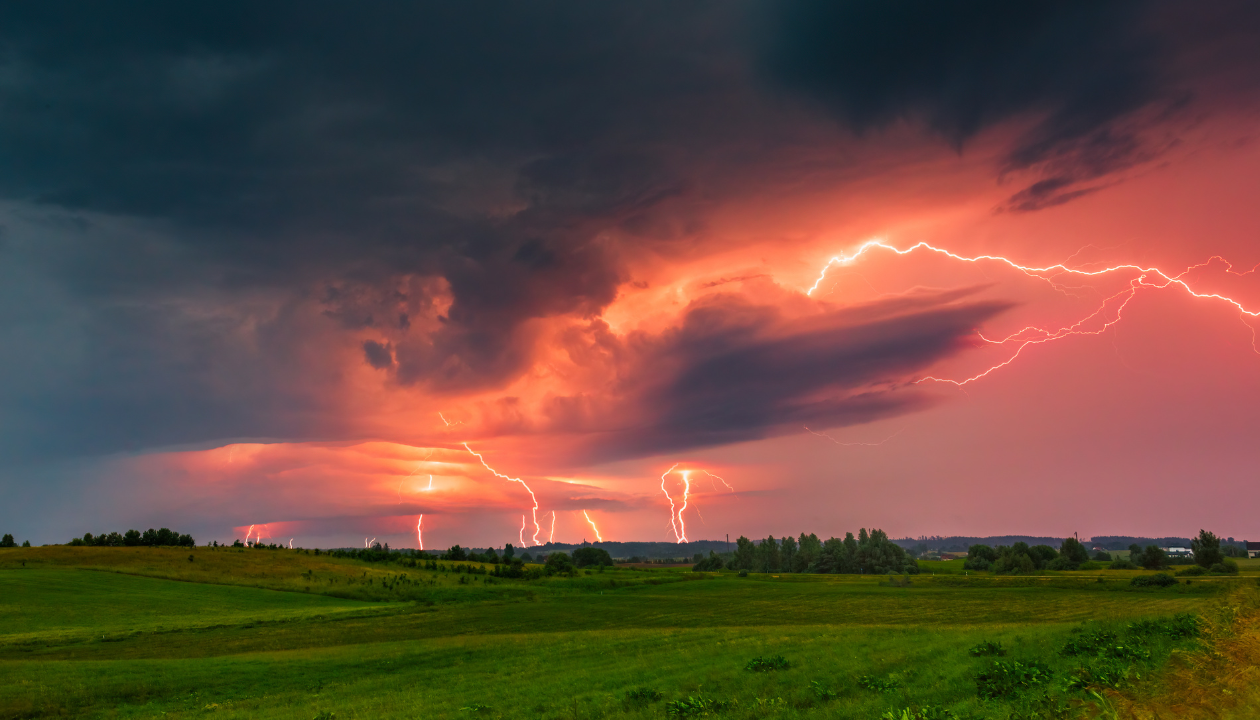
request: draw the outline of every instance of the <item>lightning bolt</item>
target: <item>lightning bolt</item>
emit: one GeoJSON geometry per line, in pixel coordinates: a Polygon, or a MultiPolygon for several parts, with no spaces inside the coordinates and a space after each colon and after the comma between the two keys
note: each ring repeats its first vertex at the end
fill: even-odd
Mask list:
{"type": "Polygon", "coordinates": [[[421,514],[418,519],[417,526],[417,531],[419,548],[422,552],[424,549],[422,537],[422,526],[423,514],[421,514]]]}
{"type": "MultiPolygon", "coordinates": [[[[540,545],[537,538],[540,532],[540,528],[537,519],[538,502],[534,493],[530,487],[520,478],[515,478],[499,473],[487,464],[483,456],[470,448],[466,441],[463,445],[467,451],[478,458],[484,467],[497,477],[521,484],[529,493],[533,502],[532,512],[533,516],[533,522],[535,531],[532,538],[535,546],[540,545]]],[[[523,535],[523,530],[522,528],[521,538],[522,546],[524,546],[523,535]]]]}
{"type": "Polygon", "coordinates": [[[554,542],[555,518],[555,513],[554,509],[551,513],[551,523],[549,537],[549,543],[554,542]]]}
{"type": "Polygon", "coordinates": [[[452,422],[447,420],[441,412],[438,412],[439,416],[442,420],[447,428],[452,427],[456,425],[463,424],[463,421],[458,421],[452,422]]]}
{"type": "Polygon", "coordinates": [[[803,426],[806,431],[812,434],[829,440],[837,445],[844,446],[868,446],[872,447],[884,444],[898,435],[905,429],[904,427],[898,430],[892,435],[879,442],[841,442],[824,433],[820,433],[812,430],[806,426],[803,426]]]}
{"type": "MultiPolygon", "coordinates": [[[[434,454],[435,450],[430,450],[430,452],[419,462],[414,470],[407,476],[401,479],[396,490],[396,494],[399,504],[401,504],[401,489],[403,482],[417,474],[427,460],[434,454]]],[[[430,481],[427,490],[431,490],[432,482],[432,475],[430,475],[430,481]]]]}
{"type": "MultiPolygon", "coordinates": [[[[700,470],[711,478],[715,479],[719,481],[731,492],[735,492],[735,490],[725,479],[710,472],[705,470],[700,470]]],[[[716,491],[716,484],[714,484],[714,488],[716,491]]]]}
{"type": "Polygon", "coordinates": [[[988,261],[1003,264],[1030,277],[1042,280],[1061,293],[1066,289],[1054,280],[1061,275],[1092,277],[1127,271],[1137,275],[1129,281],[1128,287],[1104,299],[1096,310],[1071,325],[1054,330],[1028,326],[1001,340],[993,340],[978,334],[984,342],[995,345],[1013,344],[1016,350],[1009,358],[976,375],[960,380],[926,376],[914,382],[918,383],[930,381],[953,384],[962,387],[1014,362],[1026,347],[1077,335],[1099,335],[1120,321],[1123,311],[1140,289],[1164,289],[1176,285],[1196,299],[1216,300],[1229,304],[1238,310],[1240,319],[1252,332],[1253,351],[1260,352],[1256,345],[1256,329],[1247,319],[1260,317],[1260,310],[1249,310],[1239,301],[1222,294],[1196,291],[1184,278],[1189,273],[1217,261],[1225,264],[1227,273],[1242,277],[1256,271],[1260,264],[1240,273],[1222,256],[1214,256],[1177,274],[1170,274],[1158,268],[1129,264],[1122,264],[1091,270],[1070,267],[1062,263],[1042,267],[1026,266],[1002,256],[987,255],[963,256],[924,242],[919,242],[904,250],[874,238],[862,244],[850,255],[841,254],[830,258],[821,270],[818,278],[805,294],[810,295],[818,288],[833,265],[850,265],[872,250],[880,249],[904,256],[920,250],[936,253],[960,262],[977,263],[988,261]],[[1102,325],[1095,329],[1083,329],[1084,324],[1102,317],[1102,325]],[[1113,316],[1108,319],[1103,314],[1112,303],[1116,305],[1113,316]]]}
{"type": "Polygon", "coordinates": [[[687,542],[683,513],[687,507],[690,487],[690,470],[684,470],[679,473],[683,479],[684,489],[681,507],[676,507],[673,499],[665,485],[666,476],[675,470],[680,463],[676,463],[661,475],[661,488],[669,501],[671,508],[671,527],[678,543],[687,542]]]}
{"type": "Polygon", "coordinates": [[[253,532],[255,526],[251,524],[246,536],[245,541],[246,545],[250,544],[249,543],[249,539],[253,532]]]}
{"type": "Polygon", "coordinates": [[[373,537],[370,542],[366,537],[365,540],[365,547],[366,549],[370,549],[372,543],[374,543],[376,539],[377,538],[373,537]]]}
{"type": "Polygon", "coordinates": [[[289,542],[289,548],[292,549],[293,547],[293,538],[291,538],[289,542]]]}
{"type": "Polygon", "coordinates": [[[602,542],[602,537],[599,532],[598,529],[592,519],[588,515],[586,510],[582,510],[582,512],[587,521],[591,526],[595,533],[597,538],[597,542],[602,542]]]}

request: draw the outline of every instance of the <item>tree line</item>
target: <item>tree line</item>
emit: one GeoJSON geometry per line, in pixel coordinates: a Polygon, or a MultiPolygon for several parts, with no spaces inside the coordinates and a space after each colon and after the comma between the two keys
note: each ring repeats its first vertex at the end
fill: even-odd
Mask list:
{"type": "Polygon", "coordinates": [[[748,572],[875,574],[917,574],[919,570],[917,561],[908,555],[904,549],[890,540],[884,531],[877,529],[869,531],[862,527],[856,537],[850,532],[842,539],[832,537],[823,542],[814,534],[801,533],[799,538],[785,537],[780,541],[771,536],[755,543],[744,536],[738,538],[732,557],[727,561],[711,551],[709,557],[696,563],[694,570],[709,571],[725,569],[748,572]]]}
{"type": "Polygon", "coordinates": [[[97,534],[86,533],[80,538],[74,538],[68,544],[72,546],[103,546],[107,547],[136,546],[144,546],[155,547],[163,546],[182,547],[195,547],[195,540],[191,535],[178,533],[167,528],[155,529],[151,528],[143,532],[131,528],[124,533],[113,532],[97,534]]]}
{"type": "MultiPolygon", "coordinates": [[[[1065,538],[1057,551],[1049,545],[1029,545],[1023,541],[996,547],[977,543],[970,547],[964,569],[979,571],[991,571],[997,574],[1024,574],[1045,570],[1096,570],[1105,566],[1111,569],[1135,569],[1139,567],[1152,570],[1168,568],[1174,563],[1161,548],[1155,545],[1148,545],[1144,548],[1135,543],[1129,546],[1129,559],[1112,559],[1109,553],[1100,552],[1092,559],[1083,544],[1074,538],[1065,538]]],[[[1211,532],[1201,530],[1199,536],[1190,541],[1194,562],[1201,570],[1182,574],[1200,574],[1206,572],[1221,574],[1237,574],[1238,564],[1225,556],[1234,550],[1231,546],[1222,547],[1221,540],[1211,532]]]]}
{"type": "MultiPolygon", "coordinates": [[[[10,548],[17,547],[17,544],[12,534],[5,533],[0,539],[0,548],[10,548]]],[[[22,543],[21,547],[32,547],[28,539],[22,543]]]]}

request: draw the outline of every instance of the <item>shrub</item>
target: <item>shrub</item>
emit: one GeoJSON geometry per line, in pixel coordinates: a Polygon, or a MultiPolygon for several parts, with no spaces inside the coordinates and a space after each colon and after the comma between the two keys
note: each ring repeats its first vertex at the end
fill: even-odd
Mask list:
{"type": "Polygon", "coordinates": [[[899,711],[895,710],[888,710],[881,716],[880,720],[951,720],[957,717],[953,712],[941,706],[923,706],[918,708],[908,707],[899,711]]]}
{"type": "Polygon", "coordinates": [[[1006,652],[1000,643],[996,643],[989,641],[985,641],[973,647],[968,650],[969,655],[976,657],[1005,656],[1006,652]]]}
{"type": "Polygon", "coordinates": [[[837,693],[826,688],[820,683],[816,681],[811,681],[810,686],[811,690],[817,699],[821,701],[829,701],[834,699],[839,696],[837,693]]]}
{"type": "Polygon", "coordinates": [[[1135,570],[1139,567],[1129,560],[1118,559],[1111,562],[1109,566],[1110,570],[1135,570]]]}
{"type": "Polygon", "coordinates": [[[1207,574],[1208,571],[1204,568],[1196,564],[1176,573],[1177,576],[1199,576],[1207,574]]]}
{"type": "Polygon", "coordinates": [[[745,665],[745,670],[756,672],[765,672],[777,670],[785,670],[790,667],[790,663],[781,655],[778,655],[765,658],[759,656],[752,659],[745,665]]]}
{"type": "Polygon", "coordinates": [[[666,703],[666,714],[671,717],[694,717],[705,716],[721,712],[731,707],[732,703],[724,701],[720,701],[700,695],[697,695],[666,703]]]}
{"type": "Polygon", "coordinates": [[[747,570],[740,570],[738,573],[738,577],[739,577],[743,578],[748,576],[748,574],[749,574],[747,570]]]}
{"type": "Polygon", "coordinates": [[[977,689],[978,696],[985,699],[994,699],[1005,698],[1051,681],[1053,673],[1047,665],[1038,661],[995,661],[976,675],[977,689]]]}
{"type": "Polygon", "coordinates": [[[1076,570],[1091,571],[1102,569],[1102,564],[1091,560],[1082,563],[1077,566],[1076,570]]]}
{"type": "Polygon", "coordinates": [[[1239,571],[1239,567],[1236,561],[1230,559],[1226,559],[1210,566],[1209,572],[1213,574],[1223,574],[1236,575],[1239,571]]]}
{"type": "Polygon", "coordinates": [[[1197,616],[1190,613],[1180,613],[1170,618],[1162,619],[1147,619],[1135,621],[1128,626],[1129,633],[1136,636],[1161,635],[1172,638],[1183,638],[1196,637],[1200,634],[1200,630],[1197,616]]]}
{"type": "Polygon", "coordinates": [[[1099,687],[1118,688],[1126,684],[1131,677],[1140,678],[1140,672],[1126,663],[1113,659],[1108,661],[1079,667],[1069,671],[1065,681],[1065,687],[1070,690],[1082,690],[1092,687],[1099,687]]]}
{"type": "Polygon", "coordinates": [[[893,675],[889,675],[883,678],[867,675],[858,677],[857,684],[864,689],[879,692],[893,692],[899,689],[902,684],[901,679],[893,675]]]}
{"type": "Polygon", "coordinates": [[[640,687],[631,690],[626,693],[625,699],[628,704],[643,706],[658,701],[662,698],[662,693],[652,688],[640,687]]]}
{"type": "Polygon", "coordinates": [[[1089,633],[1085,633],[1069,641],[1061,651],[1062,655],[1071,656],[1096,654],[1100,648],[1109,645],[1118,641],[1118,636],[1113,632],[1105,630],[1089,633]]]}
{"type": "Polygon", "coordinates": [[[1153,575],[1145,575],[1132,578],[1130,582],[1131,586],[1140,587],[1166,587],[1177,584],[1177,582],[1174,577],[1165,573],[1157,573],[1153,575]]]}
{"type": "Polygon", "coordinates": [[[1097,550],[1094,555],[1092,559],[1098,562],[1106,563],[1111,562],[1112,558],[1109,552],[1102,550],[1097,550]]]}

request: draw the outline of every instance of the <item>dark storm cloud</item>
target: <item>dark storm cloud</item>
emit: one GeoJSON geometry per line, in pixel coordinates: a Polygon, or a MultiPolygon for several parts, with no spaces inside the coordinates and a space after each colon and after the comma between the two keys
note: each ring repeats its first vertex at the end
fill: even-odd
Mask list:
{"type": "MultiPolygon", "coordinates": [[[[1141,137],[1152,122],[1185,105],[1188,99],[1187,77],[1173,71],[1173,54],[1196,42],[1199,54],[1240,19],[1223,12],[1212,29],[1196,37],[1183,37],[1168,3],[1037,0],[1017,3],[989,0],[940,3],[932,0],[776,3],[778,33],[771,43],[768,66],[776,80],[817,99],[847,125],[861,132],[904,120],[921,121],[959,148],[981,131],[1011,120],[1034,119],[1034,124],[1008,152],[1003,172],[1040,169],[1047,177],[1013,196],[1005,209],[1025,211],[1061,204],[1092,190],[1080,185],[1145,161],[1157,150],[1141,137]]],[[[1237,3],[1224,3],[1254,27],[1257,12],[1237,3]]]]}
{"type": "MultiPolygon", "coordinates": [[[[1035,168],[1045,177],[1011,198],[1010,210],[1034,210],[1089,192],[1088,182],[1151,156],[1136,113],[1182,97],[1161,63],[1171,24],[1150,30],[1148,6],[1129,3],[449,3],[225,2],[199,5],[155,2],[11,3],[0,6],[0,200],[14,209],[0,247],[0,332],[9,351],[0,358],[0,454],[92,453],[234,437],[327,438],[350,432],[335,403],[342,375],[324,351],[342,334],[377,332],[347,341],[359,361],[438,394],[500,388],[528,367],[540,317],[596,317],[629,278],[627,255],[669,251],[704,232],[704,208],[776,182],[765,168],[785,148],[808,154],[819,138],[779,91],[798,89],[859,131],[914,116],[957,145],[988,126],[1029,115],[1041,118],[1009,155],[1005,171],[1035,168]]],[[[748,398],[772,425],[840,410],[772,401],[774,391],[799,399],[795,386],[770,386],[748,398]]],[[[700,409],[708,399],[675,389],[695,402],[670,411],[706,426],[712,438],[743,436],[736,409],[711,422],[700,409]]],[[[1240,23],[1226,13],[1195,28],[1196,38],[1240,23]]],[[[724,362],[769,363],[769,347],[724,362]]],[[[1190,75],[1200,77],[1215,68],[1209,57],[1190,75]]]]}
{"type": "Polygon", "coordinates": [[[591,413],[582,421],[566,416],[565,402],[556,404],[555,416],[575,430],[585,422],[606,427],[591,438],[586,459],[621,459],[744,441],[799,431],[803,425],[820,428],[858,424],[930,407],[934,398],[912,388],[912,382],[927,366],[973,346],[977,327],[1012,306],[1007,302],[966,299],[982,288],[965,288],[951,291],[924,291],[859,307],[837,310],[802,319],[785,318],[777,308],[736,296],[722,296],[688,310],[681,325],[655,341],[641,344],[620,384],[628,392],[619,408],[591,413]],[[633,424],[607,428],[609,418],[633,418],[633,424]]]}

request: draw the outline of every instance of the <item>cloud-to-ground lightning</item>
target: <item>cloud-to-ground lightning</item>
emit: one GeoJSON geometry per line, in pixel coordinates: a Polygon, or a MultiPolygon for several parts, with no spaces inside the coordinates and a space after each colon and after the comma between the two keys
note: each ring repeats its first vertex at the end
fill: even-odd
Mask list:
{"type": "Polygon", "coordinates": [[[1222,294],[1196,291],[1185,278],[1187,274],[1217,261],[1225,264],[1227,273],[1243,276],[1256,271],[1260,264],[1243,273],[1234,270],[1233,265],[1220,256],[1214,256],[1177,274],[1171,274],[1158,268],[1129,264],[1114,265],[1094,270],[1074,268],[1062,263],[1041,267],[1026,266],[1002,256],[989,255],[963,256],[922,241],[902,250],[875,238],[862,244],[851,254],[841,254],[830,258],[821,270],[818,278],[805,294],[810,296],[820,286],[832,265],[850,265],[872,250],[881,249],[905,256],[922,249],[962,262],[977,263],[988,261],[1003,264],[1030,277],[1042,280],[1058,291],[1065,292],[1065,287],[1055,280],[1061,275],[1092,277],[1122,272],[1136,273],[1126,288],[1104,299],[1096,309],[1073,324],[1054,330],[1028,326],[1000,340],[994,340],[979,334],[980,340],[993,345],[1013,344],[1016,350],[1008,359],[970,377],[960,380],[925,376],[914,382],[940,382],[964,386],[1014,362],[1028,345],[1041,344],[1075,335],[1099,335],[1120,321],[1122,312],[1140,289],[1164,289],[1176,284],[1193,298],[1216,300],[1227,303],[1239,311],[1241,320],[1251,330],[1253,350],[1260,353],[1256,343],[1256,329],[1246,319],[1260,317],[1260,310],[1249,310],[1239,301],[1222,294]],[[1101,319],[1101,325],[1092,329],[1083,329],[1084,324],[1096,319],[1101,319]],[[1104,316],[1109,306],[1115,303],[1114,312],[1104,316]]]}
{"type": "Polygon", "coordinates": [[[292,549],[293,547],[293,539],[295,538],[291,538],[289,542],[289,548],[292,549]]]}
{"type": "Polygon", "coordinates": [[[597,527],[594,522],[587,513],[587,510],[582,510],[582,512],[587,521],[591,526],[596,535],[597,542],[602,542],[602,537],[597,527]]]}
{"type": "Polygon", "coordinates": [[[523,534],[525,530],[526,524],[525,515],[524,517],[523,513],[521,517],[522,523],[519,533],[519,540],[523,548],[526,544],[523,538],[523,534]]]}
{"type": "MultiPolygon", "coordinates": [[[[537,520],[538,501],[532,489],[521,478],[515,478],[499,473],[487,464],[483,456],[470,448],[466,441],[463,445],[469,453],[477,457],[484,467],[497,477],[521,484],[529,493],[533,502],[532,512],[533,516],[534,533],[532,538],[534,545],[541,545],[538,541],[538,535],[540,532],[540,527],[537,520]]],[[[521,540],[524,547],[523,533],[522,529],[521,540]]]]}
{"type": "Polygon", "coordinates": [[[365,540],[365,548],[370,548],[373,542],[374,544],[376,539],[377,538],[373,537],[370,542],[366,537],[365,540]]]}
{"type": "Polygon", "coordinates": [[[247,532],[245,540],[245,544],[249,546],[250,538],[253,533],[255,527],[252,523],[247,532]]]}
{"type": "Polygon", "coordinates": [[[424,549],[422,535],[422,526],[423,514],[420,514],[418,520],[416,528],[417,528],[417,532],[419,549],[423,551],[424,549]]]}
{"type": "Polygon", "coordinates": [[[901,433],[905,428],[903,427],[888,437],[881,441],[875,442],[842,442],[835,439],[825,433],[816,432],[806,426],[803,426],[806,431],[814,435],[827,439],[836,445],[845,446],[861,446],[874,447],[882,445],[891,440],[901,433]]]}
{"type": "Polygon", "coordinates": [[[661,475],[661,488],[669,501],[671,510],[671,527],[678,543],[687,542],[683,513],[686,509],[689,497],[690,485],[689,475],[691,471],[687,470],[680,471],[684,486],[684,490],[681,507],[676,507],[675,503],[665,485],[666,477],[676,469],[679,463],[676,463],[661,475]]]}
{"type": "Polygon", "coordinates": [[[554,542],[555,520],[555,513],[554,509],[551,513],[551,520],[549,538],[549,543],[554,542]]]}

